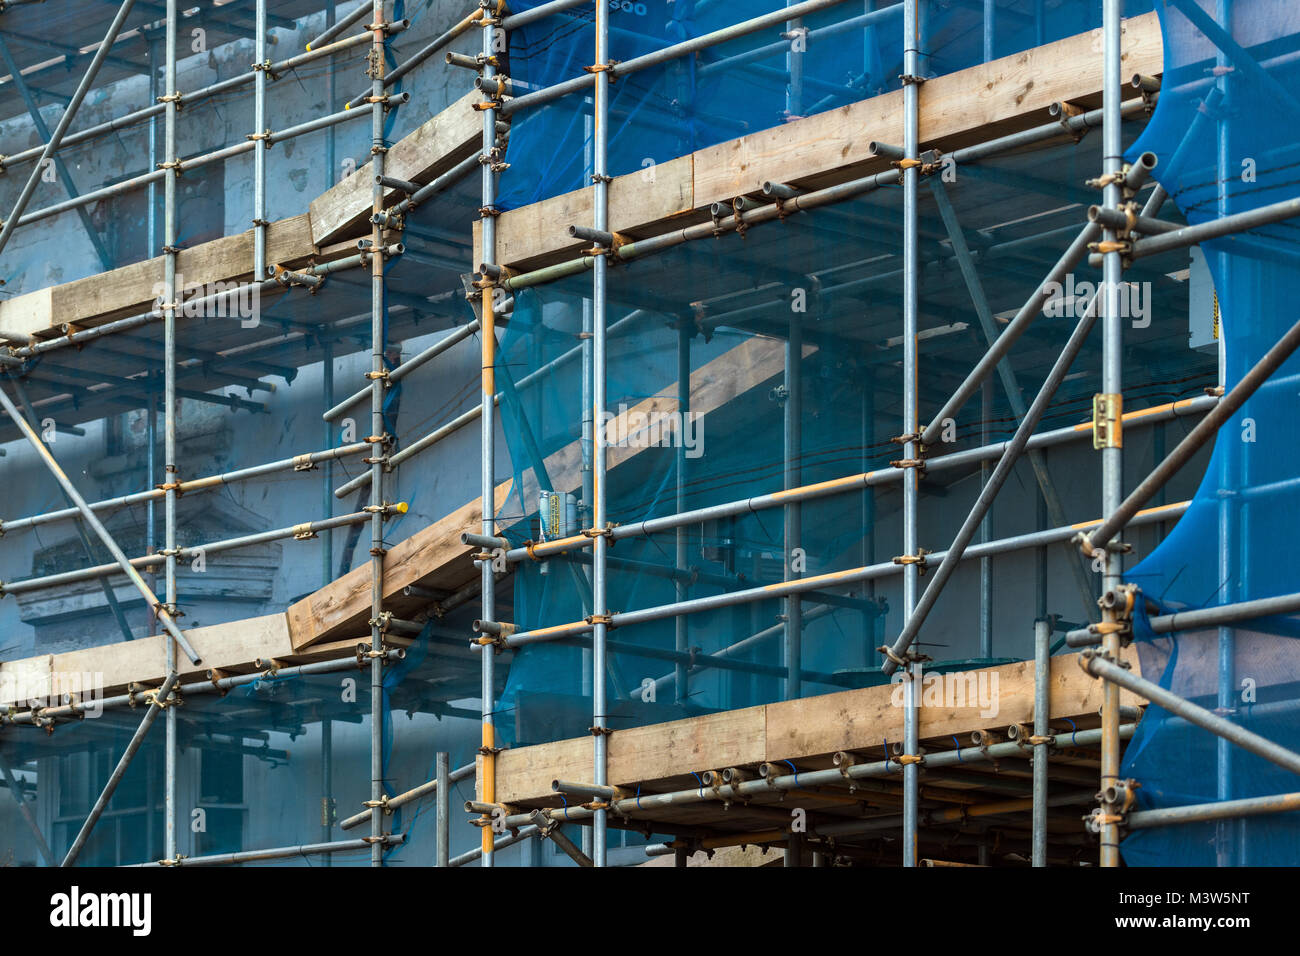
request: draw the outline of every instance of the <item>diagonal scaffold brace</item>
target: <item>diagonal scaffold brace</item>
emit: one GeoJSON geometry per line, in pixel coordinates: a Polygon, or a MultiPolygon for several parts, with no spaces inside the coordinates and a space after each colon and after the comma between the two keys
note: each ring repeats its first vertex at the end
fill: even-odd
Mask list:
{"type": "Polygon", "coordinates": [[[149,607],[153,608],[161,625],[194,664],[201,664],[201,658],[176,624],[170,611],[159,600],[97,516],[56,461],[48,448],[17,408],[4,389],[0,387],[0,405],[27,439],[78,510],[86,524],[91,528],[142,596],[149,607]]]}

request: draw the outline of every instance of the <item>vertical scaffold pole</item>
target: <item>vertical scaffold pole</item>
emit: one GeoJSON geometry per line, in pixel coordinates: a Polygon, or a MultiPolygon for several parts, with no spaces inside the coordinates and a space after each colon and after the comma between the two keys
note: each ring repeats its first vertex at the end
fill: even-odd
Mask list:
{"type": "MultiPolygon", "coordinates": [[[[993,612],[992,556],[984,556],[979,559],[980,587],[979,643],[979,656],[986,660],[992,658],[993,612]]],[[[993,413],[993,382],[991,378],[985,380],[981,389],[981,445],[986,446],[991,442],[990,425],[993,413]]],[[[991,539],[992,506],[979,523],[979,543],[988,543],[991,539]]],[[[993,462],[986,460],[980,463],[980,485],[984,488],[992,474],[993,462]]]]}
{"type": "Polygon", "coordinates": [[[267,154],[269,142],[264,138],[268,132],[266,113],[267,56],[266,51],[267,23],[267,0],[257,0],[255,7],[254,41],[255,53],[254,76],[254,215],[253,219],[254,235],[254,257],[253,282],[259,282],[267,277],[267,205],[266,200],[267,178],[267,154]]]}
{"type": "MultiPolygon", "coordinates": [[[[1243,554],[1244,507],[1241,496],[1233,491],[1249,485],[1243,472],[1242,443],[1228,442],[1221,463],[1218,527],[1218,572],[1225,589],[1220,598],[1227,604],[1242,600],[1242,574],[1246,565],[1237,558],[1243,554]]],[[[1232,165],[1237,162],[1231,140],[1231,115],[1235,107],[1233,62],[1222,49],[1216,51],[1217,84],[1224,97],[1218,111],[1217,160],[1218,216],[1225,217],[1233,212],[1228,186],[1232,165]]],[[[1231,714],[1236,710],[1236,674],[1235,629],[1229,625],[1218,628],[1218,672],[1217,703],[1220,713],[1231,714]]],[[[1244,830],[1239,821],[1221,819],[1216,822],[1215,848],[1217,866],[1244,865],[1244,860],[1234,858],[1234,843],[1244,843],[1244,830]],[[1233,840],[1234,830],[1240,839],[1233,840]]],[[[1221,737],[1216,739],[1216,799],[1222,802],[1233,798],[1233,744],[1221,737]]],[[[1228,34],[1232,33],[1233,0],[1218,0],[1216,19],[1228,34]]],[[[1227,389],[1226,352],[1221,322],[1219,326],[1220,388],[1227,389]]],[[[1216,274],[1226,283],[1233,267],[1232,256],[1220,255],[1216,274]]]]}
{"type": "MultiPolygon", "coordinates": [[[[480,338],[482,343],[481,482],[481,533],[486,536],[495,536],[495,376],[496,347],[494,286],[489,275],[483,274],[480,338]]],[[[496,196],[496,110],[488,103],[482,111],[481,200],[481,251],[483,264],[495,264],[496,252],[495,206],[496,196]]],[[[494,719],[495,647],[485,644],[481,654],[481,700],[482,718],[480,799],[487,804],[495,801],[495,760],[496,748],[494,719]]],[[[497,52],[498,22],[495,15],[496,0],[480,0],[482,15],[482,76],[491,79],[497,72],[493,59],[497,52]]],[[[495,620],[495,579],[491,560],[480,561],[482,613],[483,620],[495,620]]],[[[494,833],[489,825],[481,827],[481,867],[494,866],[494,833]]]]}
{"type": "Polygon", "coordinates": [[[450,783],[449,752],[439,750],[436,754],[436,779],[437,783],[436,802],[436,866],[445,868],[449,866],[450,852],[450,783]]]}
{"type": "MultiPolygon", "coordinates": [[[[177,566],[177,496],[175,488],[180,479],[177,457],[176,422],[176,377],[177,225],[177,77],[176,56],[178,13],[176,0],[166,0],[164,154],[165,160],[163,228],[164,246],[164,471],[165,491],[164,506],[165,602],[168,612],[173,618],[178,615],[177,566]]],[[[165,713],[164,857],[175,860],[178,853],[176,824],[177,802],[177,711],[169,706],[165,713]]],[[[175,639],[165,640],[166,669],[169,674],[175,673],[177,650],[175,639]]]]}
{"type": "MultiPolygon", "coordinates": [[[[1052,630],[1050,621],[1040,617],[1034,625],[1035,676],[1034,691],[1034,737],[1040,740],[1050,735],[1050,646],[1052,630]]],[[[1048,745],[1036,742],[1033,746],[1031,864],[1035,867],[1046,867],[1046,851],[1048,795],[1048,745]]]]}
{"type": "MultiPolygon", "coordinates": [[[[920,34],[919,0],[904,0],[904,70],[903,271],[903,416],[904,458],[911,462],[919,459],[917,389],[919,286],[919,238],[918,234],[920,34]]],[[[904,680],[904,759],[903,866],[911,867],[917,864],[919,793],[919,767],[915,761],[919,752],[919,663],[910,662],[904,680]]],[[[903,554],[915,558],[920,554],[917,517],[919,469],[907,466],[903,476],[903,554]]],[[[904,566],[903,587],[903,619],[907,622],[916,607],[919,589],[919,564],[914,561],[904,566]]]]}
{"type": "MultiPolygon", "coordinates": [[[[802,440],[802,372],[803,328],[800,314],[796,312],[791,315],[785,351],[785,391],[783,413],[783,488],[789,490],[802,484],[801,474],[802,440]]],[[[801,696],[802,626],[802,603],[798,595],[792,595],[784,600],[783,643],[783,662],[786,672],[783,695],[787,701],[801,696]]],[[[801,548],[802,526],[802,506],[797,502],[784,506],[783,551],[783,580],[787,581],[804,576],[794,568],[802,566],[802,561],[796,563],[796,549],[801,548]]],[[[815,296],[817,290],[809,289],[810,296],[815,296]]]]}
{"type": "MultiPolygon", "coordinates": [[[[592,391],[594,420],[593,477],[593,610],[592,672],[594,784],[604,786],[607,782],[606,652],[607,620],[607,540],[604,534],[607,524],[607,435],[602,414],[607,406],[606,300],[607,266],[606,256],[597,255],[593,267],[593,334],[592,391]]],[[[610,5],[602,0],[595,0],[595,76],[593,131],[593,225],[597,231],[608,231],[608,178],[607,159],[609,100],[608,51],[610,5]]],[[[592,840],[592,861],[597,868],[606,866],[606,810],[598,810],[593,817],[592,840]]]]}
{"type": "MultiPolygon", "coordinates": [[[[1118,210],[1122,202],[1120,175],[1122,166],[1121,67],[1121,39],[1123,0],[1104,0],[1103,15],[1104,58],[1103,175],[1109,180],[1102,193],[1105,208],[1118,210]]],[[[1122,326],[1118,298],[1124,263],[1118,250],[1105,253],[1103,261],[1104,304],[1102,390],[1109,415],[1118,417],[1122,378],[1122,326]]],[[[1120,688],[1108,681],[1103,689],[1101,768],[1101,790],[1118,782],[1120,761],[1120,688]]],[[[1112,514],[1123,500],[1122,450],[1119,438],[1111,435],[1108,427],[1106,445],[1102,450],[1102,514],[1112,514]]],[[[1100,834],[1100,865],[1110,867],[1119,866],[1119,830],[1113,821],[1117,808],[1103,804],[1100,834]]],[[[1119,552],[1108,547],[1104,557],[1103,592],[1114,590],[1122,584],[1122,562],[1119,552]]],[[[1119,635],[1111,628],[1102,641],[1105,655],[1118,662],[1121,648],[1119,635]]],[[[1104,238],[1107,243],[1117,243],[1116,230],[1105,229],[1104,238]]],[[[1115,623],[1116,612],[1108,609],[1105,613],[1107,623],[1115,623]]]]}
{"type": "MultiPolygon", "coordinates": [[[[786,97],[786,119],[793,119],[801,117],[803,112],[803,90],[804,58],[807,34],[801,18],[795,18],[787,21],[785,37],[789,45],[786,60],[788,79],[786,97]]],[[[791,6],[791,0],[787,0],[786,6],[791,6]]]]}
{"type": "MultiPolygon", "coordinates": [[[[385,459],[390,442],[384,419],[386,304],[384,273],[383,226],[376,216],[371,237],[372,346],[371,365],[371,440],[373,447],[371,455],[371,584],[372,592],[370,677],[371,681],[371,866],[383,866],[384,839],[383,780],[383,658],[384,490],[385,459]]],[[[383,213],[384,191],[380,179],[384,175],[386,147],[385,137],[384,80],[386,41],[384,0],[373,0],[371,59],[372,168],[375,174],[372,190],[372,213],[383,213]]]]}
{"type": "MultiPolygon", "coordinates": [[[[678,411],[681,417],[681,427],[685,433],[690,413],[691,345],[691,330],[686,318],[682,316],[677,331],[678,337],[677,360],[678,411]]],[[[681,513],[686,510],[687,490],[687,449],[685,441],[680,441],[676,450],[676,512],[681,513]]],[[[675,564],[678,572],[686,572],[689,564],[689,530],[685,525],[675,530],[675,564]]],[[[680,705],[687,701],[689,690],[687,666],[680,658],[674,672],[675,700],[680,705]]],[[[689,616],[679,615],[674,619],[675,633],[675,649],[679,655],[689,651],[689,616]]],[[[675,581],[676,598],[679,602],[688,599],[690,587],[687,579],[679,573],[675,581]]]]}

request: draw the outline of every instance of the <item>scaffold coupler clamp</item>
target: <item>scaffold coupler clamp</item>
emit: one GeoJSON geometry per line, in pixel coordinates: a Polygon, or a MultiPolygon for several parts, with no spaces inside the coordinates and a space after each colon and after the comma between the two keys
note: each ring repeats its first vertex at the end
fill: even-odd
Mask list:
{"type": "Polygon", "coordinates": [[[612,537],[612,531],[617,525],[612,522],[608,522],[604,528],[590,528],[581,530],[581,535],[594,540],[595,538],[602,537],[606,539],[608,546],[612,547],[615,543],[612,537]]]}
{"type": "MultiPolygon", "coordinates": [[[[891,645],[885,644],[876,648],[876,650],[897,666],[904,674],[904,680],[910,679],[910,665],[916,663],[927,663],[933,660],[930,656],[910,648],[901,655],[894,651],[891,645]]],[[[910,562],[903,562],[896,558],[894,563],[912,563],[910,562]]]]}
{"type": "Polygon", "coordinates": [[[1092,560],[1097,560],[1109,553],[1129,553],[1133,550],[1131,545],[1116,539],[1109,542],[1104,547],[1097,547],[1092,544],[1089,534],[1085,531],[1080,531],[1070,541],[1078,545],[1082,554],[1092,560]]]}
{"type": "Polygon", "coordinates": [[[498,26],[503,18],[509,11],[506,0],[479,0],[478,5],[483,12],[479,20],[481,26],[498,26]]]}
{"type": "Polygon", "coordinates": [[[175,857],[166,859],[162,859],[158,861],[158,865],[162,867],[177,867],[183,865],[182,861],[188,858],[186,855],[177,853],[175,857]]]}
{"type": "Polygon", "coordinates": [[[1136,802],[1136,792],[1140,787],[1139,782],[1133,778],[1117,779],[1097,792],[1096,797],[1099,805],[1083,818],[1088,830],[1093,833],[1100,833],[1106,825],[1115,825],[1121,827],[1125,825],[1128,814],[1136,802]]]}
{"type": "MultiPolygon", "coordinates": [[[[164,613],[174,620],[174,621],[186,615],[175,603],[167,603],[159,601],[153,608],[154,616],[156,620],[164,613]]],[[[178,548],[172,550],[179,555],[183,550],[178,548]]],[[[159,553],[164,555],[168,549],[163,549],[159,553]]]]}
{"type": "Polygon", "coordinates": [[[616,68],[620,61],[611,59],[604,63],[599,63],[591,65],[584,65],[582,68],[583,72],[595,75],[602,73],[608,73],[608,83],[612,85],[617,82],[618,78],[616,68]]]}
{"type": "MultiPolygon", "coordinates": [[[[903,446],[914,444],[916,449],[915,453],[919,456],[915,461],[922,462],[929,447],[922,442],[924,430],[891,437],[889,443],[903,446]]],[[[891,462],[894,467],[902,467],[901,463],[891,462]]],[[[923,474],[924,468],[923,463],[918,466],[923,474]]]]}
{"type": "Polygon", "coordinates": [[[361,460],[367,465],[382,464],[388,471],[388,458],[394,438],[386,432],[380,435],[363,437],[363,443],[378,447],[379,454],[375,456],[367,456],[361,460]]]}
{"type": "Polygon", "coordinates": [[[550,833],[559,826],[559,822],[553,818],[543,810],[536,809],[530,812],[529,818],[533,826],[535,826],[542,837],[549,837],[550,833]]]}
{"type": "MultiPolygon", "coordinates": [[[[893,564],[904,566],[913,565],[918,565],[918,574],[923,575],[928,571],[927,556],[933,551],[919,547],[917,554],[896,556],[891,559],[893,564]]],[[[900,663],[891,652],[887,656],[896,663],[900,663]]]]}
{"type": "Polygon", "coordinates": [[[387,794],[382,794],[378,800],[369,800],[363,801],[362,806],[366,809],[380,808],[385,815],[390,815],[394,812],[390,804],[389,799],[387,794]]]}

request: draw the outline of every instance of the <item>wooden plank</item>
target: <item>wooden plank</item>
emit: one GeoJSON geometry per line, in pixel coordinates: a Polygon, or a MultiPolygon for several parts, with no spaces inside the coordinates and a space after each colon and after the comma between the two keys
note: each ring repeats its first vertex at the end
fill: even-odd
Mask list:
{"type": "MultiPolygon", "coordinates": [[[[878,755],[885,741],[902,740],[903,714],[899,685],[883,685],[781,702],[616,732],[610,737],[609,778],[611,785],[629,787],[729,766],[754,765],[764,761],[821,762],[840,749],[878,755]],[[752,737],[758,727],[762,728],[761,742],[752,737]]],[[[975,729],[995,729],[1002,733],[1009,724],[1033,721],[1033,662],[1020,662],[973,672],[990,689],[996,687],[997,713],[978,706],[955,707],[928,702],[923,692],[919,731],[920,739],[966,738],[975,729]]],[[[496,787],[497,801],[508,804],[529,803],[551,798],[551,779],[589,780],[591,772],[591,743],[587,737],[504,751],[498,757],[496,787]]],[[[1102,682],[1084,673],[1075,654],[1052,657],[1050,698],[1052,719],[1096,717],[1102,694],[1102,682]]],[[[1143,701],[1125,692],[1121,703],[1135,706],[1143,701]]],[[[1137,668],[1137,652],[1130,647],[1124,655],[1137,668]]]]}
{"type": "Polygon", "coordinates": [[[15,333],[19,342],[25,337],[47,329],[51,326],[53,313],[52,299],[55,286],[43,289],[9,299],[0,299],[0,338],[7,338],[9,333],[15,333]]]}
{"type": "MultiPolygon", "coordinates": [[[[388,176],[424,184],[453,167],[481,146],[482,117],[471,107],[484,98],[478,92],[471,92],[446,108],[388,149],[385,167],[388,176]]],[[[314,242],[320,245],[369,232],[369,218],[373,210],[373,167],[367,163],[312,202],[309,208],[314,242]]],[[[389,189],[385,194],[390,205],[400,195],[389,189]]]]}
{"type": "MultiPolygon", "coordinates": [[[[845,750],[879,753],[883,740],[902,740],[904,715],[900,683],[775,703],[768,705],[767,760],[798,759],[845,750]]],[[[976,729],[1005,730],[1009,725],[1033,721],[1034,663],[1027,661],[971,672],[977,681],[985,680],[993,706],[970,705],[957,707],[928,696],[926,688],[941,685],[923,683],[919,728],[920,739],[946,738],[956,734],[960,739],[976,729]]],[[[1102,682],[1086,674],[1078,664],[1078,654],[1052,657],[1050,684],[1050,704],[1052,718],[1095,715],[1102,704],[1102,682]]],[[[945,675],[928,674],[924,681],[942,680],[945,675]]],[[[1136,668],[1136,653],[1131,648],[1127,655],[1136,668]]],[[[1136,701],[1128,694],[1123,702],[1131,705],[1136,701]]]]}
{"type": "MultiPolygon", "coordinates": [[[[469,550],[460,541],[461,532],[481,530],[481,499],[476,499],[394,546],[386,558],[383,586],[386,608],[398,611],[401,588],[414,584],[452,591],[470,582],[478,572],[469,559],[469,550]]],[[[318,641],[360,636],[366,628],[371,606],[371,571],[364,565],[299,601],[287,610],[294,647],[302,649],[318,641]]],[[[753,337],[695,370],[691,378],[691,409],[703,416],[784,372],[783,344],[773,340],[753,337]]],[[[581,448],[575,441],[547,457],[546,466],[554,489],[575,491],[581,484],[581,448]]],[[[676,408],[677,383],[673,383],[627,411],[628,416],[676,408]]],[[[644,450],[633,445],[610,448],[609,467],[616,467],[644,450]]],[[[510,495],[512,481],[497,486],[495,510],[499,511],[510,495]]],[[[531,471],[521,500],[531,501],[536,490],[531,471]]],[[[627,430],[622,415],[610,424],[611,433],[618,436],[627,430]]],[[[815,351],[815,347],[805,346],[805,356],[815,351]]]]}
{"type": "MultiPolygon", "coordinates": [[[[59,334],[64,323],[88,327],[151,310],[163,282],[164,258],[158,257],[0,302],[0,336],[5,330],[31,335],[59,334]]],[[[253,235],[251,230],[238,235],[225,237],[180,251],[177,260],[178,281],[187,286],[252,279],[253,235]]],[[[306,214],[272,223],[267,229],[267,262],[299,267],[317,252],[306,214]]]]}
{"type": "MultiPolygon", "coordinates": [[[[130,683],[161,683],[166,673],[166,641],[171,639],[156,635],[140,639],[0,664],[0,707],[16,703],[18,693],[43,696],[58,690],[57,681],[68,679],[59,675],[93,675],[95,683],[107,694],[120,692],[130,683]]],[[[186,630],[185,634],[204,661],[200,666],[191,665],[183,654],[178,657],[181,679],[188,680],[203,677],[209,668],[227,670],[249,665],[258,659],[283,658],[293,653],[285,614],[276,614],[186,630]]]]}
{"type": "MultiPolygon", "coordinates": [[[[470,582],[479,572],[472,562],[469,549],[460,542],[462,532],[481,530],[481,499],[476,499],[393,546],[386,555],[383,588],[388,609],[404,587],[417,584],[454,590],[470,582]]],[[[368,562],[288,607],[288,625],[294,648],[300,651],[321,641],[355,639],[367,635],[371,604],[371,568],[368,562]]],[[[512,482],[508,480],[497,487],[495,510],[499,510],[509,497],[512,482]]]]}
{"type": "MultiPolygon", "coordinates": [[[[665,231],[669,222],[685,217],[704,218],[711,203],[759,192],[766,180],[815,187],[887,169],[888,163],[869,156],[870,141],[902,143],[902,92],[897,90],[696,151],[689,166],[675,160],[655,166],[656,181],[648,184],[643,170],[614,178],[609,188],[610,222],[615,231],[637,236],[665,231]]],[[[921,87],[920,130],[923,148],[951,149],[1050,121],[1044,110],[1055,101],[1094,101],[1102,89],[1101,61],[1091,34],[1083,34],[930,80],[921,87]]],[[[571,255],[577,248],[565,234],[568,224],[590,222],[590,190],[582,190],[509,212],[498,217],[498,260],[516,270],[526,270],[571,255]]],[[[1152,13],[1125,20],[1124,73],[1161,74],[1163,66],[1163,47],[1157,16],[1152,13]]]]}
{"type": "MultiPolygon", "coordinates": [[[[765,707],[759,706],[617,731],[608,738],[608,782],[614,786],[633,785],[640,781],[661,779],[693,770],[762,762],[766,746],[765,707]],[[710,762],[720,754],[728,754],[729,764],[710,762]]],[[[497,801],[509,804],[521,799],[551,796],[551,782],[555,779],[585,782],[592,778],[592,747],[590,738],[580,738],[502,752],[497,758],[497,801]]]]}
{"type": "MultiPolygon", "coordinates": [[[[756,846],[752,844],[745,846],[722,847],[712,851],[697,851],[687,858],[687,867],[735,868],[764,867],[784,866],[785,848],[778,846],[756,846]]],[[[670,854],[653,858],[637,866],[654,868],[675,866],[674,856],[670,854]]]]}
{"type": "MultiPolygon", "coordinates": [[[[609,197],[609,221],[618,223],[621,234],[635,236],[661,222],[692,212],[697,204],[694,199],[694,155],[662,162],[635,174],[615,178],[609,197]]],[[[561,242],[557,250],[574,255],[591,244],[569,241],[565,232],[569,224],[586,224],[592,221],[592,190],[586,189],[555,196],[532,205],[503,213],[498,219],[497,258],[503,262],[516,263],[534,256],[538,248],[551,248],[561,242]]]]}
{"type": "MultiPolygon", "coordinates": [[[[0,707],[21,706],[32,696],[48,698],[53,691],[95,687],[105,696],[123,692],[129,684],[158,685],[165,678],[165,637],[157,635],[128,642],[120,642],[52,655],[44,655],[0,663],[0,707]]],[[[204,662],[194,667],[182,654],[179,659],[181,682],[205,679],[209,667],[232,673],[244,673],[259,669],[257,662],[275,660],[291,665],[354,657],[358,641],[352,640],[315,644],[307,653],[295,653],[290,641],[286,614],[275,614],[184,631],[204,662]]],[[[387,639],[389,646],[409,647],[413,638],[391,634],[387,639]]]]}

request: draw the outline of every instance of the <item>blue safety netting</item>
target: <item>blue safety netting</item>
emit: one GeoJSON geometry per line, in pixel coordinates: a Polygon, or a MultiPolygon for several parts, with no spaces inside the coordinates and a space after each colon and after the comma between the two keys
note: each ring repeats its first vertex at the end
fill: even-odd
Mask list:
{"type": "MultiPolygon", "coordinates": [[[[898,88],[902,71],[902,2],[838,3],[805,17],[800,28],[788,30],[784,21],[677,59],[623,76],[611,86],[608,173],[615,176],[643,170],[702,148],[898,88]],[[791,84],[792,68],[802,81],[791,84]]],[[[923,77],[954,72],[996,58],[1095,29],[1101,24],[1101,2],[1037,3],[1027,0],[995,3],[988,32],[982,0],[925,4],[919,44],[923,77]]],[[[515,115],[511,131],[510,170],[503,175],[498,202],[506,210],[590,185],[592,144],[592,96],[590,87],[539,107],[525,108],[515,115]]],[[[783,9],[776,0],[740,0],[731,4],[701,0],[610,0],[609,58],[624,63],[662,48],[783,9]]],[[[594,59],[594,10],[585,5],[511,31],[509,71],[515,95],[525,95],[581,76],[594,59]]],[[[1150,11],[1149,0],[1127,4],[1128,16],[1150,11]]],[[[528,0],[513,12],[523,12],[541,4],[528,0]]]]}
{"type": "MultiPolygon", "coordinates": [[[[1230,4],[1231,19],[1222,18],[1223,3],[1168,0],[1159,4],[1166,64],[1161,98],[1152,123],[1127,155],[1150,149],[1161,157],[1156,176],[1191,224],[1259,208],[1297,195],[1300,131],[1300,12],[1294,4],[1261,0],[1230,4]]],[[[1300,520],[1296,414],[1300,361],[1292,357],[1222,429],[1192,507],[1161,547],[1126,575],[1160,611],[1212,607],[1296,592],[1292,561],[1300,520]]],[[[1299,749],[1300,625],[1291,615],[1246,620],[1227,627],[1153,635],[1144,615],[1136,628],[1143,675],[1285,747],[1299,749]]],[[[1300,231],[1294,219],[1203,243],[1221,309],[1227,388],[1231,388],[1295,322],[1294,291],[1300,279],[1300,231]]],[[[1294,792],[1294,775],[1151,706],[1129,746],[1122,773],[1139,781],[1138,801],[1142,808],[1160,808],[1294,792]]],[[[1130,864],[1193,865],[1289,865],[1293,863],[1300,816],[1295,813],[1136,831],[1121,844],[1130,864]]]]}

